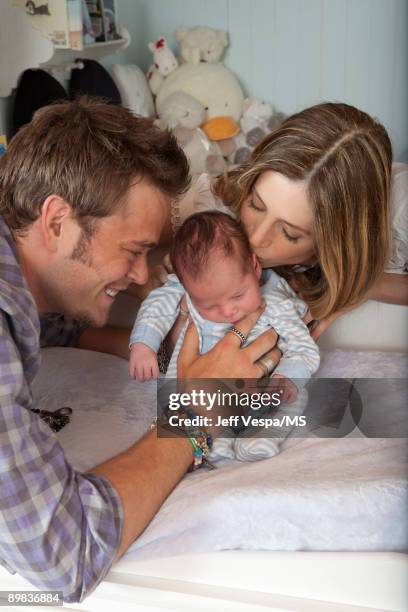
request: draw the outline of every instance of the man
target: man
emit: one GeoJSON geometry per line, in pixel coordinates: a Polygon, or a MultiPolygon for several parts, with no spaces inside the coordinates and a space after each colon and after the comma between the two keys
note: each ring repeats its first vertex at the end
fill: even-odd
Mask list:
{"type": "MultiPolygon", "coordinates": [[[[152,430],[125,452],[82,474],[69,465],[53,431],[32,409],[30,385],[38,371],[40,358],[40,331],[42,345],[71,345],[123,353],[123,341],[109,329],[103,328],[116,295],[131,283],[144,284],[148,280],[147,253],[158,242],[170,198],[178,198],[188,186],[188,163],[172,136],[154,127],[149,119],[136,118],[124,109],[85,99],[47,107],[38,112],[32,121],[18,132],[0,163],[0,560],[11,571],[18,572],[39,588],[62,590],[66,601],[81,601],[103,578],[114,562],[143,530],[192,463],[192,449],[188,439],[160,438],[152,430]]],[[[277,335],[271,330],[246,349],[241,349],[238,336],[229,333],[211,352],[199,357],[197,335],[190,325],[178,363],[183,378],[259,376],[262,369],[254,362],[274,346],[277,335]]],[[[261,312],[240,322],[241,333],[247,334],[261,312]]]]}

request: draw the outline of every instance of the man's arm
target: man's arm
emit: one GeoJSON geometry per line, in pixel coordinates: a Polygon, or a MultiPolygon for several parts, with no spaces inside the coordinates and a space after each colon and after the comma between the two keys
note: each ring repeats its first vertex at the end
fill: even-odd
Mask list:
{"type": "MultiPolygon", "coordinates": [[[[109,460],[89,471],[102,476],[110,481],[121,497],[125,517],[121,543],[116,558],[121,556],[146,527],[171,491],[183,476],[193,459],[190,442],[184,438],[157,438],[156,430],[152,430],[140,441],[122,454],[109,460]]],[[[276,343],[277,335],[274,330],[267,330],[245,349],[241,349],[239,341],[234,334],[228,334],[221,340],[205,355],[200,355],[198,337],[194,324],[190,323],[178,359],[178,370],[180,378],[189,380],[200,378],[239,378],[243,376],[258,378],[263,374],[262,369],[255,363],[257,359],[272,349],[276,343]]],[[[239,327],[246,336],[262,313],[260,309],[239,322],[239,327]]],[[[212,430],[215,438],[218,431],[212,430]]]]}
{"type": "Polygon", "coordinates": [[[22,365],[20,352],[15,343],[7,316],[0,309],[0,552],[0,556],[8,568],[15,571],[39,588],[63,591],[67,601],[79,601],[103,579],[110,567],[118,547],[123,522],[121,502],[116,490],[103,478],[79,473],[69,464],[55,435],[44,421],[30,410],[32,400],[28,382],[22,365]]]}
{"type": "Polygon", "coordinates": [[[193,460],[191,442],[186,438],[174,438],[158,437],[156,428],[145,436],[128,450],[90,470],[91,473],[102,476],[111,482],[121,498],[124,515],[121,543],[116,555],[116,561],[121,556],[145,529],[170,493],[185,474],[193,460]]]}
{"type": "Polygon", "coordinates": [[[99,352],[112,354],[127,360],[129,359],[129,343],[130,329],[125,327],[119,327],[107,325],[105,327],[97,328],[88,327],[80,334],[77,347],[80,348],[99,352]]]}
{"type": "MultiPolygon", "coordinates": [[[[142,532],[193,460],[192,447],[187,439],[157,438],[154,430],[125,452],[82,474],[70,466],[55,436],[43,421],[18,402],[18,397],[29,397],[22,371],[20,359],[10,333],[6,345],[3,341],[0,352],[12,365],[11,369],[0,368],[4,378],[0,396],[2,417],[0,488],[0,556],[21,575],[40,588],[62,590],[68,602],[82,600],[104,578],[114,559],[119,557],[142,532]],[[23,522],[16,521],[16,516],[29,519],[23,522]]],[[[229,333],[207,354],[199,356],[197,331],[190,324],[179,358],[180,374],[185,378],[259,377],[263,371],[254,362],[276,344],[276,334],[272,329],[266,332],[243,350],[235,335],[229,333]]],[[[239,322],[240,329],[247,335],[261,314],[261,310],[239,322]]]]}

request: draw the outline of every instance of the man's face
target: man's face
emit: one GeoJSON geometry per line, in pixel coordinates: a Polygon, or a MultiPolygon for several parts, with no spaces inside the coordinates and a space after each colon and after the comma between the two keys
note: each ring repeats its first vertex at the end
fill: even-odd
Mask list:
{"type": "Polygon", "coordinates": [[[54,261],[48,283],[44,290],[47,295],[47,302],[52,305],[52,309],[77,319],[86,321],[95,326],[101,326],[107,323],[109,311],[118,292],[124,290],[133,282],[142,286],[148,279],[147,252],[157,244],[165,220],[168,203],[166,197],[148,183],[141,181],[129,189],[125,203],[115,214],[97,221],[95,231],[87,243],[76,221],[72,220],[61,243],[54,261]]]}

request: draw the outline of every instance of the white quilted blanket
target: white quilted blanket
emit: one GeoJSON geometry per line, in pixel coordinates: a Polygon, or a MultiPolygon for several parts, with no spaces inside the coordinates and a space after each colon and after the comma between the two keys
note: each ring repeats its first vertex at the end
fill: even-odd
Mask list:
{"type": "MultiPolygon", "coordinates": [[[[405,551],[408,545],[407,502],[408,444],[405,438],[378,439],[361,437],[355,432],[343,439],[306,438],[290,438],[283,443],[281,453],[270,459],[250,464],[228,461],[213,472],[202,470],[186,476],[166,501],[150,525],[127,553],[129,559],[151,559],[179,554],[227,549],[405,551]]],[[[56,348],[43,350],[43,366],[34,386],[35,403],[43,408],[55,409],[67,404],[74,409],[71,423],[58,434],[70,461],[80,469],[87,469],[131,445],[148,427],[155,412],[155,384],[129,381],[126,362],[115,357],[78,350],[56,348]]],[[[351,352],[338,350],[324,354],[319,375],[327,377],[375,377],[404,378],[408,370],[408,355],[395,353],[351,352]]]]}

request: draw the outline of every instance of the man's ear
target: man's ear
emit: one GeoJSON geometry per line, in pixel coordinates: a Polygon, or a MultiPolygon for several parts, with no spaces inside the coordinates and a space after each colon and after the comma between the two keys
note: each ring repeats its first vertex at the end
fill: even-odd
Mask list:
{"type": "Polygon", "coordinates": [[[70,205],[63,199],[55,194],[47,197],[42,206],[40,220],[40,228],[44,243],[50,251],[56,251],[58,243],[62,236],[63,223],[72,218],[72,210],[70,205]]]}
{"type": "Polygon", "coordinates": [[[258,280],[261,278],[262,270],[261,264],[260,263],[255,253],[252,253],[252,262],[256,276],[257,276],[258,280]]]}

